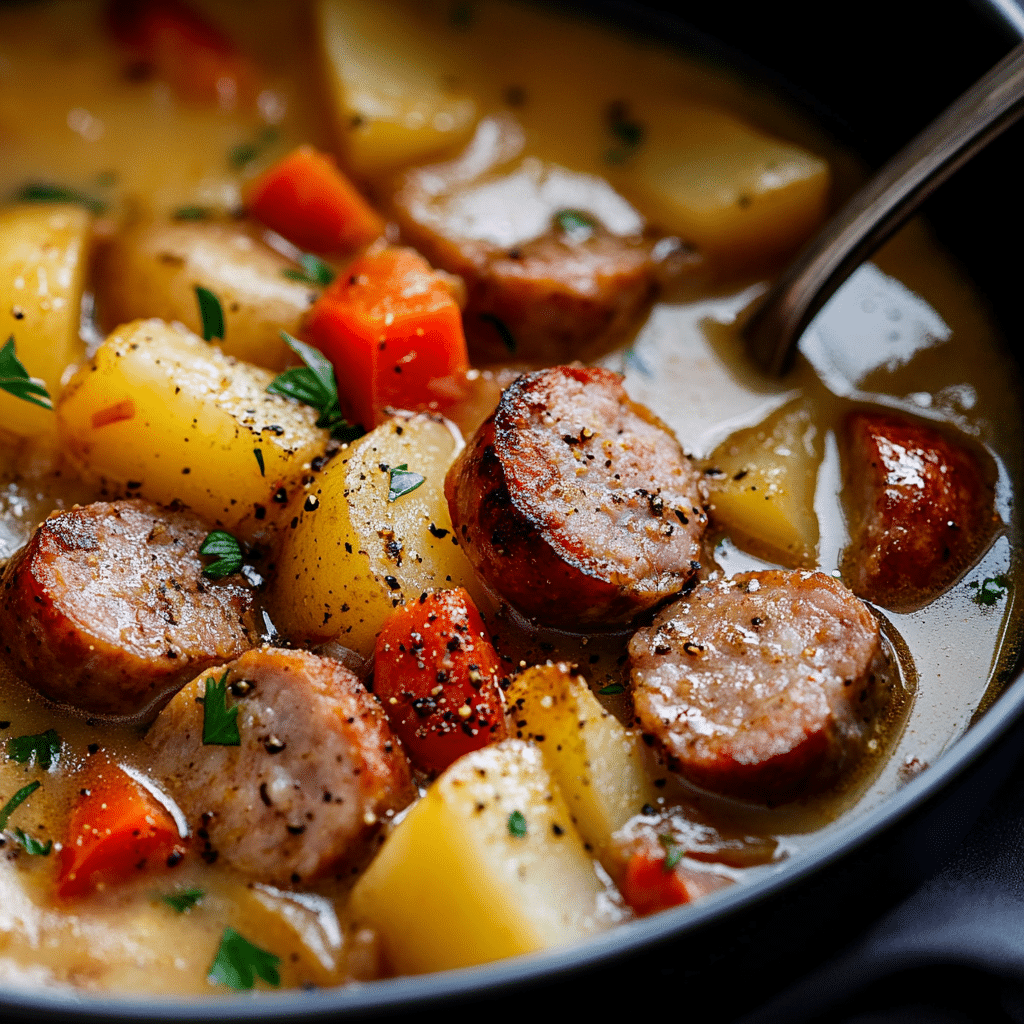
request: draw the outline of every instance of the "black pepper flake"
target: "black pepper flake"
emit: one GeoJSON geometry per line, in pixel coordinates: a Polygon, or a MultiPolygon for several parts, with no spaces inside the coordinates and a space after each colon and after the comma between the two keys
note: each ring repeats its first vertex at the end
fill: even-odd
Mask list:
{"type": "Polygon", "coordinates": [[[288,495],[286,490],[284,487],[280,487],[274,494],[272,500],[276,503],[283,504],[288,502],[288,495]]]}
{"type": "Polygon", "coordinates": [[[276,735],[273,735],[264,742],[264,748],[268,754],[275,755],[285,750],[287,745],[284,741],[280,740],[276,735]]]}
{"type": "Polygon", "coordinates": [[[393,591],[401,589],[401,585],[397,579],[393,576],[389,575],[384,577],[384,579],[389,588],[393,591]]]}
{"type": "Polygon", "coordinates": [[[318,497],[314,495],[308,495],[303,505],[305,512],[314,512],[319,508],[320,502],[318,497]]]}

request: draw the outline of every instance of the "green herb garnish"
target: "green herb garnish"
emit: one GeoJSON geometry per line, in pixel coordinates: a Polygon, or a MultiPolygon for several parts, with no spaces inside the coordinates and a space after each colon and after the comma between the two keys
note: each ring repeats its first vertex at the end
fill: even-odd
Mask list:
{"type": "Polygon", "coordinates": [[[236,990],[247,990],[254,987],[256,975],[272,987],[281,984],[278,968],[280,958],[254,945],[233,929],[229,927],[224,930],[219,948],[210,967],[208,980],[216,984],[222,984],[236,990]]]}
{"type": "Polygon", "coordinates": [[[513,334],[506,324],[498,317],[489,313],[478,313],[480,319],[493,325],[500,337],[505,347],[510,354],[514,354],[517,349],[517,343],[513,334]]]}
{"type": "Polygon", "coordinates": [[[997,576],[985,578],[980,584],[976,581],[972,581],[968,586],[978,590],[973,599],[979,606],[993,607],[997,600],[1005,596],[1008,586],[1008,580],[1005,575],[1001,574],[997,576]]]}
{"type": "Polygon", "coordinates": [[[205,896],[205,892],[198,888],[192,888],[162,896],[160,900],[180,914],[192,908],[205,896]]]}
{"type": "Polygon", "coordinates": [[[13,334],[0,350],[0,389],[31,403],[52,410],[52,403],[46,387],[42,381],[31,377],[16,356],[13,334]]]}
{"type": "Polygon", "coordinates": [[[278,140],[279,134],[277,129],[272,126],[267,126],[252,140],[235,145],[229,151],[228,158],[231,165],[237,169],[242,169],[261,155],[274,143],[278,140]]]}
{"type": "Polygon", "coordinates": [[[260,470],[261,477],[265,476],[265,465],[262,450],[259,448],[254,448],[253,452],[260,470]]]}
{"type": "Polygon", "coordinates": [[[625,162],[643,142],[645,135],[644,126],[633,118],[626,103],[616,100],[605,109],[605,125],[614,142],[613,147],[606,151],[605,158],[609,163],[619,164],[625,162]]]}
{"type": "Polygon", "coordinates": [[[525,838],[527,834],[527,823],[524,815],[520,811],[516,810],[509,815],[507,826],[510,835],[517,838],[525,838]]]}
{"type": "Polygon", "coordinates": [[[240,746],[240,738],[237,722],[238,706],[227,707],[227,686],[228,672],[226,669],[219,682],[211,676],[206,678],[203,705],[203,732],[202,741],[204,745],[240,746]]]}
{"type": "Polygon", "coordinates": [[[553,220],[557,227],[574,241],[579,242],[584,241],[592,235],[597,225],[594,219],[582,211],[570,209],[562,209],[555,214],[553,220]]]}
{"type": "Polygon", "coordinates": [[[316,286],[326,286],[331,284],[336,276],[334,270],[324,261],[312,253],[302,253],[296,258],[302,269],[287,268],[282,271],[283,276],[289,279],[316,286]]]}
{"type": "Polygon", "coordinates": [[[41,786],[40,781],[33,781],[16,792],[4,806],[0,811],[0,832],[5,829],[10,816],[16,808],[41,786]]]}
{"type": "Polygon", "coordinates": [[[212,218],[212,211],[208,208],[197,206],[186,206],[179,208],[173,212],[172,218],[177,221],[204,221],[212,218]]]}
{"type": "Polygon", "coordinates": [[[199,306],[202,323],[202,335],[205,341],[223,340],[225,333],[223,310],[220,301],[214,293],[201,286],[196,286],[195,291],[199,306]]]}
{"type": "Polygon", "coordinates": [[[220,579],[239,571],[242,565],[243,558],[239,542],[231,534],[221,530],[214,530],[207,535],[199,549],[199,554],[217,559],[203,569],[203,575],[211,579],[220,579]]]}
{"type": "Polygon", "coordinates": [[[28,854],[36,856],[46,856],[50,854],[52,847],[52,840],[48,840],[44,843],[29,835],[19,828],[13,830],[17,839],[28,854]]]}
{"type": "Polygon", "coordinates": [[[69,203],[81,206],[96,214],[103,213],[107,208],[106,204],[92,196],[80,191],[70,188],[47,183],[28,183],[15,193],[13,197],[14,201],[30,203],[69,203]]]}
{"type": "Polygon", "coordinates": [[[55,730],[50,729],[43,733],[10,738],[7,745],[7,753],[10,758],[20,763],[24,763],[34,759],[40,769],[49,770],[54,760],[58,758],[61,748],[61,739],[55,730]]]}
{"type": "Polygon", "coordinates": [[[389,469],[389,483],[388,502],[393,502],[416,489],[424,483],[425,477],[408,469],[408,464],[403,464],[389,469]]]}
{"type": "Polygon", "coordinates": [[[663,834],[658,837],[662,845],[666,849],[666,854],[663,865],[663,869],[667,874],[680,862],[684,855],[684,849],[678,844],[673,836],[668,834],[663,834]]]}
{"type": "Polygon", "coordinates": [[[320,414],[316,425],[330,430],[333,438],[346,442],[361,436],[364,432],[360,427],[350,424],[341,413],[334,370],[330,362],[315,348],[281,330],[281,338],[304,362],[305,366],[292,368],[279,375],[268,387],[268,392],[290,398],[311,406],[320,414]]]}
{"type": "Polygon", "coordinates": [[[614,683],[605,686],[597,692],[601,695],[617,695],[622,693],[626,690],[622,684],[614,683]]]}

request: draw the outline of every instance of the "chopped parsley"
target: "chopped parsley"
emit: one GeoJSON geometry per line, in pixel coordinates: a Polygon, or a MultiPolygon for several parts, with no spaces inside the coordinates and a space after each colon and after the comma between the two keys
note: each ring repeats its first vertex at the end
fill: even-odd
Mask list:
{"type": "Polygon", "coordinates": [[[408,464],[403,464],[389,469],[389,483],[388,502],[395,502],[401,497],[415,490],[424,483],[425,477],[408,469],[408,464]]]}
{"type": "Polygon", "coordinates": [[[172,213],[172,218],[177,221],[204,221],[209,219],[213,216],[212,212],[209,208],[197,206],[185,206],[177,209],[172,213]]]}
{"type": "Polygon", "coordinates": [[[52,409],[52,403],[45,384],[39,380],[30,376],[25,368],[16,357],[13,334],[0,350],[0,390],[8,392],[16,397],[47,409],[52,409]]]}
{"type": "Polygon", "coordinates": [[[261,473],[261,477],[265,477],[265,465],[262,450],[259,448],[254,448],[253,452],[261,473]]]}
{"type": "Polygon", "coordinates": [[[625,687],[621,684],[617,683],[613,683],[605,686],[597,692],[601,695],[617,695],[622,693],[625,691],[625,687]]]}
{"type": "Polygon", "coordinates": [[[181,914],[198,904],[205,895],[204,890],[197,888],[191,888],[162,896],[160,901],[181,914]]]}
{"type": "Polygon", "coordinates": [[[214,293],[204,287],[196,285],[195,291],[199,307],[202,324],[202,335],[205,341],[223,340],[225,333],[223,310],[220,301],[214,293]]]}
{"type": "Polygon", "coordinates": [[[230,165],[237,169],[242,169],[265,153],[265,151],[277,141],[279,136],[278,130],[272,126],[266,126],[254,139],[237,144],[229,150],[228,157],[230,165]]]}
{"type": "Polygon", "coordinates": [[[219,682],[211,676],[206,678],[203,705],[203,730],[202,741],[204,745],[240,746],[240,738],[237,722],[238,706],[227,707],[227,686],[228,672],[226,669],[219,682]]]}
{"type": "Polygon", "coordinates": [[[0,832],[6,828],[10,816],[16,808],[41,786],[40,781],[33,781],[17,791],[4,806],[0,811],[0,832]]]}
{"type": "Polygon", "coordinates": [[[52,848],[52,840],[48,840],[44,843],[29,835],[19,828],[13,830],[17,839],[28,854],[35,856],[48,856],[52,848]]]}
{"type": "Polygon", "coordinates": [[[283,276],[292,280],[316,286],[326,286],[331,284],[336,276],[334,270],[323,260],[311,253],[303,252],[296,258],[302,269],[286,268],[282,271],[283,276]]]}
{"type": "Polygon", "coordinates": [[[667,874],[682,860],[685,850],[678,844],[673,836],[668,834],[662,834],[658,836],[659,841],[665,849],[666,853],[663,864],[663,869],[667,874]]]}
{"type": "Polygon", "coordinates": [[[44,770],[49,770],[52,764],[59,756],[62,744],[61,739],[55,730],[50,729],[41,734],[13,737],[8,740],[7,751],[9,757],[19,763],[25,763],[34,759],[38,767],[44,770]]]}
{"type": "Polygon", "coordinates": [[[973,598],[974,602],[981,606],[990,607],[994,605],[996,601],[1005,596],[1008,588],[1008,579],[1003,573],[997,576],[985,578],[980,584],[976,581],[972,581],[969,586],[977,591],[973,598]]]}
{"type": "Polygon", "coordinates": [[[630,158],[644,141],[645,133],[644,126],[632,117],[627,104],[622,101],[613,101],[605,110],[605,126],[614,144],[605,153],[606,162],[620,165],[630,158]]]}
{"type": "Polygon", "coordinates": [[[527,823],[524,815],[520,811],[516,810],[509,815],[507,824],[508,830],[510,835],[516,838],[525,838],[527,834],[527,823]]]}
{"type": "Polygon", "coordinates": [[[290,398],[311,406],[320,414],[316,425],[330,430],[333,438],[346,442],[361,436],[364,432],[360,427],[350,424],[341,413],[334,368],[319,350],[282,331],[281,336],[285,342],[306,364],[301,367],[294,367],[279,375],[268,387],[268,392],[290,398]]]}
{"type": "Polygon", "coordinates": [[[594,219],[582,211],[571,209],[562,209],[555,214],[553,218],[555,225],[575,242],[582,242],[587,240],[592,234],[597,225],[594,219]]]}
{"type": "Polygon", "coordinates": [[[517,343],[513,334],[505,322],[498,317],[492,314],[484,312],[479,314],[479,319],[492,324],[500,337],[503,344],[509,353],[514,354],[517,350],[517,343]]]}
{"type": "Polygon", "coordinates": [[[93,196],[75,189],[49,183],[33,182],[25,185],[14,194],[13,200],[17,202],[34,203],[69,203],[81,206],[95,214],[102,214],[107,208],[106,204],[93,196]]]}
{"type": "Polygon", "coordinates": [[[203,575],[211,579],[217,580],[237,572],[241,569],[243,558],[241,548],[237,539],[225,531],[215,529],[207,535],[199,549],[199,555],[215,557],[215,561],[203,568],[203,575]]]}
{"type": "Polygon", "coordinates": [[[279,957],[252,944],[234,929],[227,927],[223,933],[220,945],[209,970],[208,980],[216,984],[222,984],[236,990],[247,990],[253,988],[257,976],[271,986],[277,986],[281,983],[278,968],[280,961],[279,957]]]}

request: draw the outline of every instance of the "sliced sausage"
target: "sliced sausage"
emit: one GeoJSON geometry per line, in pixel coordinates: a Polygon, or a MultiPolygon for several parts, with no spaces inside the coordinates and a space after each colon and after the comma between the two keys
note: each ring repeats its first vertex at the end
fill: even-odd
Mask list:
{"type": "Polygon", "coordinates": [[[958,578],[978,558],[999,520],[994,508],[993,472],[982,464],[981,457],[955,443],[932,427],[888,414],[854,412],[846,422],[846,448],[852,542],[843,557],[844,576],[857,594],[885,607],[904,612],[923,606],[958,578]]]}
{"type": "Polygon", "coordinates": [[[261,648],[196,678],[177,694],[156,719],[145,739],[152,756],[150,770],[177,802],[203,845],[203,855],[208,862],[220,859],[244,873],[264,881],[286,885],[313,880],[364,854],[383,817],[411,802],[414,794],[406,756],[393,738],[379,705],[350,671],[338,662],[305,652],[261,648]],[[215,724],[225,713],[236,718],[237,744],[223,744],[224,736],[204,739],[204,721],[215,724]]]}
{"type": "Polygon", "coordinates": [[[649,411],[629,399],[618,375],[604,369],[564,366],[522,376],[505,391],[497,409],[452,466],[445,481],[451,517],[471,562],[485,581],[513,605],[542,624],[576,629],[626,621],[681,589],[699,567],[700,542],[706,523],[704,484],[670,432],[649,411]]]}
{"type": "Polygon", "coordinates": [[[216,582],[203,577],[204,561],[197,552],[209,530],[191,511],[164,509],[137,499],[108,503],[100,502],[53,514],[39,526],[29,543],[10,560],[0,580],[0,651],[17,674],[51,700],[97,714],[127,716],[144,715],[205,667],[232,658],[259,642],[253,607],[253,589],[237,574],[216,582]]]}
{"type": "Polygon", "coordinates": [[[661,743],[674,767],[695,784],[723,794],[773,803],[825,787],[858,758],[873,733],[876,713],[890,692],[878,622],[863,603],[834,578],[817,572],[768,570],[700,584],[690,594],[662,610],[649,628],[638,630],[629,645],[635,709],[643,727],[661,743]]]}
{"type": "Polygon", "coordinates": [[[403,233],[434,265],[464,277],[469,291],[463,321],[475,362],[506,362],[509,357],[540,364],[595,357],[622,337],[646,309],[661,279],[686,270],[697,259],[675,240],[661,239],[647,231],[641,215],[603,180],[531,158],[521,159],[523,131],[512,117],[485,117],[467,151],[451,162],[408,171],[393,196],[392,212],[403,233]]]}

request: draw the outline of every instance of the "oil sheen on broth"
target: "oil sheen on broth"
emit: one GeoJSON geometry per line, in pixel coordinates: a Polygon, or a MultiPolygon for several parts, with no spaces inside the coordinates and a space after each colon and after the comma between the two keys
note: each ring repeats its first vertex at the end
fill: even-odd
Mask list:
{"type": "MultiPolygon", "coordinates": [[[[782,382],[765,381],[748,366],[735,327],[769,275],[858,176],[854,161],[757,88],[680,56],[527,6],[424,4],[423,56],[434,63],[422,76],[424,137],[404,150],[360,143],[358,113],[327,102],[329,90],[309,54],[317,47],[311,11],[263,1],[244,6],[215,1],[201,5],[264,69],[268,86],[251,114],[179,102],[163,83],[126,81],[122,57],[104,34],[102,8],[94,3],[9,5],[0,10],[0,195],[13,194],[27,182],[55,182],[102,199],[109,210],[96,230],[113,230],[118,220],[194,206],[234,211],[250,168],[233,166],[227,155],[244,142],[267,146],[260,166],[302,143],[345,151],[349,166],[380,196],[402,163],[430,163],[460,149],[481,117],[515,113],[530,155],[612,183],[652,220],[684,217],[673,205],[671,159],[653,146],[640,171],[611,151],[606,125],[592,113],[617,103],[685,133],[694,104],[712,103],[827,159],[832,179],[816,180],[816,157],[799,172],[823,200],[794,199],[788,238],[769,213],[759,244],[738,241],[720,225],[707,236],[705,267],[666,289],[637,334],[598,356],[602,364],[623,373],[630,396],[652,408],[706,466],[732,432],[756,425],[795,400],[806,403],[810,446],[822,454],[812,502],[820,533],[814,563],[827,573],[838,569],[847,537],[836,431],[842,415],[857,404],[874,404],[950,423],[993,453],[998,463],[997,509],[1005,524],[981,559],[954,587],[920,611],[882,616],[903,668],[905,695],[869,762],[837,791],[770,810],[705,798],[705,807],[749,833],[779,839],[776,860],[749,873],[772,871],[828,831],[831,822],[869,809],[938,757],[967,727],[1019,637],[1011,612],[1014,588],[990,606],[974,600],[985,580],[1016,573],[1012,492],[1020,476],[1021,418],[1015,374],[978,297],[920,224],[913,224],[856,274],[827,307],[805,339],[799,367],[782,382]]],[[[153,880],[143,877],[76,903],[53,903],[53,858],[14,857],[10,840],[0,852],[0,976],[10,985],[61,985],[129,993],[210,993],[207,971],[226,924],[281,953],[281,984],[326,986],[375,978],[385,969],[376,936],[350,921],[343,885],[295,893],[245,881],[190,858],[174,877],[176,888],[202,887],[204,912],[175,914],[158,901],[153,880]]],[[[26,830],[58,840],[74,796],[65,779],[99,740],[113,756],[143,770],[137,725],[104,723],[52,709],[0,667],[2,738],[58,730],[64,741],[60,764],[33,798],[26,830]]],[[[98,497],[61,467],[50,433],[28,439],[0,434],[0,561],[17,551],[48,511],[98,497]]],[[[621,681],[624,635],[606,640],[523,632],[505,621],[494,625],[500,640],[529,663],[561,656],[583,665],[595,689],[621,681]]],[[[723,537],[714,554],[725,574],[770,565],[723,537]]],[[[0,800],[5,801],[27,780],[23,764],[0,759],[0,800]]],[[[385,38],[398,5],[390,5],[379,26],[359,28],[385,38]]],[[[86,308],[81,329],[84,346],[99,343],[86,308]]],[[[630,714],[621,697],[605,696],[610,711],[630,714]]],[[[0,309],[0,341],[17,328],[0,309]]],[[[699,213],[688,236],[701,248],[699,213]]]]}

